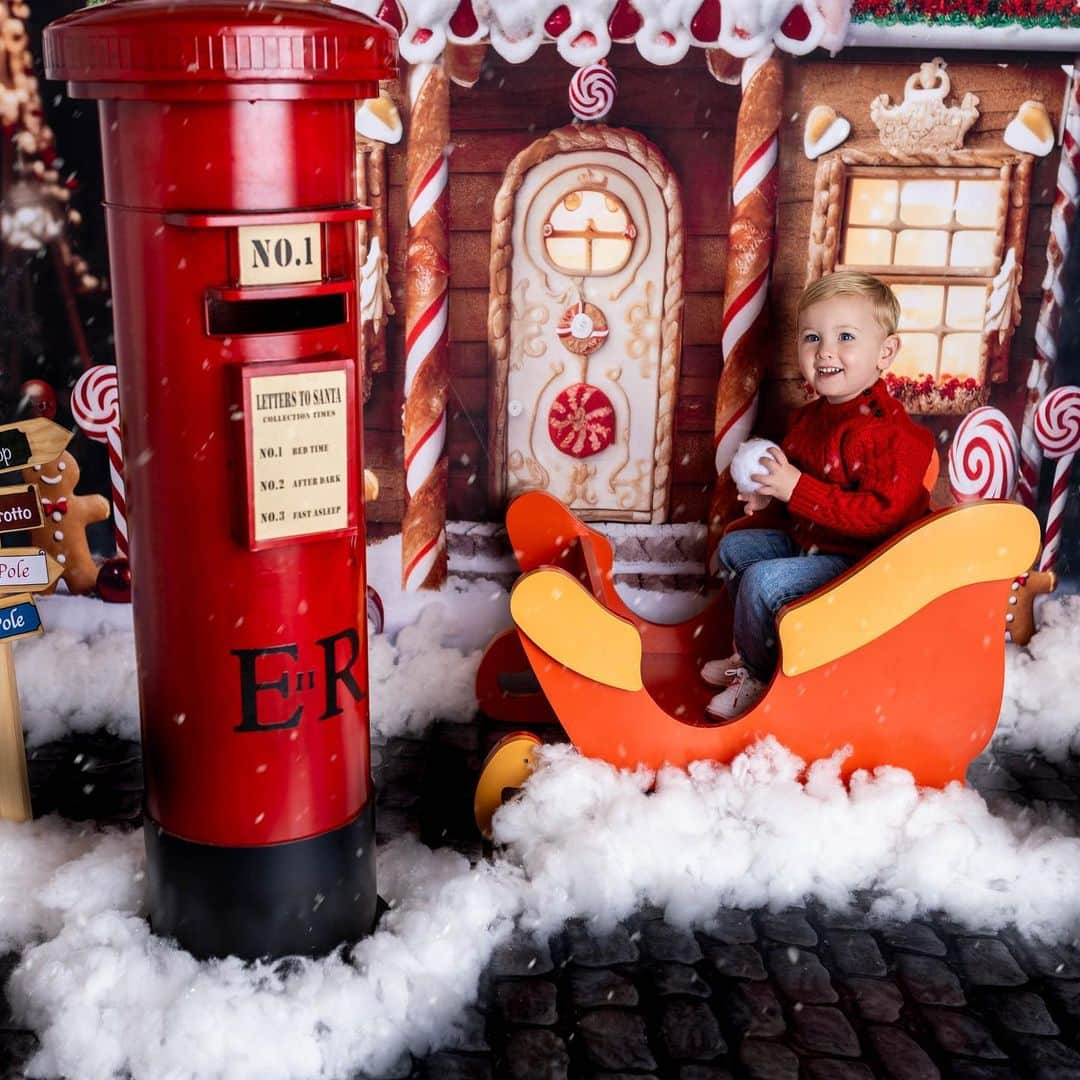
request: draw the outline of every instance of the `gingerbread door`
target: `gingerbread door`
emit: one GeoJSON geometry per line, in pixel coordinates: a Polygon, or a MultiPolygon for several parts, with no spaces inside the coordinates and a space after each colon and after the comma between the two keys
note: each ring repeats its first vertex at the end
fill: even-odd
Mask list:
{"type": "Polygon", "coordinates": [[[493,362],[491,404],[492,489],[497,499],[509,499],[526,490],[548,490],[586,520],[659,522],[666,520],[682,315],[682,217],[678,185],[656,147],[632,131],[595,127],[561,129],[528,147],[511,164],[495,204],[489,332],[493,362]]]}

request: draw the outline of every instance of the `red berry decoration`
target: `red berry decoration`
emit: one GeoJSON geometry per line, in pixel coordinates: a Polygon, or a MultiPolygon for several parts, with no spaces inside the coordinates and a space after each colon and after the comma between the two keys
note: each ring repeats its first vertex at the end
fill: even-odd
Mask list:
{"type": "Polygon", "coordinates": [[[56,416],[57,408],[57,400],[54,388],[43,380],[33,379],[22,383],[20,400],[17,407],[17,412],[20,416],[43,417],[51,420],[56,416]]]}
{"type": "Polygon", "coordinates": [[[95,589],[102,600],[109,603],[130,603],[132,575],[128,559],[122,556],[118,556],[104,562],[98,572],[95,589]]]}
{"type": "Polygon", "coordinates": [[[478,21],[474,12],[471,0],[461,0],[456,11],[450,20],[449,26],[454,36],[462,38],[470,38],[476,34],[479,27],[478,21]]]}
{"type": "Polygon", "coordinates": [[[576,383],[560,392],[549,410],[548,423],[549,436],[557,449],[571,457],[582,459],[601,452],[613,443],[615,434],[615,414],[609,398],[599,389],[587,383],[576,383]]]}
{"type": "Polygon", "coordinates": [[[721,5],[720,0],[704,0],[691,21],[690,30],[692,37],[697,41],[704,44],[713,44],[719,39],[721,28],[721,5]]]}
{"type": "Polygon", "coordinates": [[[797,5],[789,13],[781,25],[781,33],[791,40],[796,41],[806,41],[811,31],[811,22],[802,5],[797,5]]]}
{"type": "Polygon", "coordinates": [[[553,38],[558,38],[570,25],[572,20],[569,8],[565,5],[561,5],[550,14],[544,24],[545,31],[553,38]]]}
{"type": "Polygon", "coordinates": [[[617,42],[631,41],[643,25],[643,20],[640,14],[629,0],[619,0],[609,19],[608,28],[611,39],[617,42]]]}

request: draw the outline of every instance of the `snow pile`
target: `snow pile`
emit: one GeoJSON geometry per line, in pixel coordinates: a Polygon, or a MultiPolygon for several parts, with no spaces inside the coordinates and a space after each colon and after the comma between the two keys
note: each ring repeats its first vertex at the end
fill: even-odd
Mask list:
{"type": "Polygon", "coordinates": [[[448,632],[443,644],[468,651],[484,647],[496,633],[510,625],[508,592],[495,582],[484,580],[467,580],[451,575],[440,592],[425,591],[405,592],[401,586],[401,534],[396,534],[366,547],[367,582],[380,594],[386,617],[385,632],[393,637],[404,627],[416,622],[422,611],[433,605],[444,607],[453,617],[445,624],[448,632]]]}
{"type": "Polygon", "coordinates": [[[835,910],[849,907],[857,890],[874,893],[873,915],[904,920],[940,910],[971,928],[995,929],[1013,923],[1025,934],[1057,939],[1073,933],[1080,917],[1080,842],[1069,820],[1018,809],[1007,817],[994,816],[976,791],[954,784],[943,790],[917,788],[910,773],[892,767],[855,773],[846,786],[839,777],[843,753],[805,768],[805,763],[769,738],[725,766],[701,761],[686,771],[666,768],[655,777],[646,771],[622,772],[561,745],[542,749],[541,766],[516,800],[499,809],[494,820],[495,835],[529,879],[524,925],[548,932],[573,915],[610,925],[646,903],[661,906],[670,922],[703,926],[718,907],[781,908],[813,897],[835,910]]]}
{"type": "Polygon", "coordinates": [[[1004,696],[995,742],[1000,747],[1018,751],[1035,750],[1052,760],[1062,761],[1070,755],[1080,755],[1080,696],[1076,691],[1080,683],[1080,595],[1069,595],[1049,600],[1039,608],[1037,622],[1039,629],[1026,648],[1008,647],[1004,696]]]}
{"type": "Polygon", "coordinates": [[[442,605],[432,605],[422,611],[416,623],[401,630],[393,643],[386,634],[372,637],[369,643],[369,678],[372,735],[418,737],[435,720],[469,721],[476,713],[475,679],[482,652],[478,650],[466,655],[456,648],[444,646],[443,641],[451,635],[452,618],[442,605]]]}
{"type": "Polygon", "coordinates": [[[496,836],[506,846],[496,860],[471,866],[463,856],[400,838],[379,851],[379,888],[393,906],[371,938],[324,960],[244,965],[234,960],[199,963],[171,943],[153,938],[140,911],[142,853],[139,833],[82,835],[57,820],[0,829],[0,894],[19,901],[0,904],[0,938],[9,946],[30,943],[7,988],[17,1019],[32,1026],[42,1042],[29,1076],[69,1075],[98,1080],[129,1073],[134,1078],[295,1080],[392,1071],[406,1051],[419,1055],[456,1041],[490,955],[516,928],[547,936],[576,916],[603,930],[645,903],[660,905],[676,925],[705,926],[720,906],[780,908],[812,896],[837,909],[854,904],[854,890],[870,890],[877,916],[904,919],[940,910],[971,928],[989,930],[1013,922],[1025,933],[1058,939],[1073,935],[1080,912],[1080,842],[1067,822],[1021,810],[994,818],[978,794],[955,785],[944,791],[918,791],[908,773],[886,768],[840,783],[840,755],[809,767],[775,743],[765,742],[725,766],[705,764],[658,774],[626,773],[581,757],[571,747],[548,747],[520,797],[495,815],[496,836]]]}
{"type": "MultiPolygon", "coordinates": [[[[509,935],[518,902],[512,874],[489,867],[471,868],[460,854],[430,851],[411,841],[399,841],[379,853],[380,892],[394,904],[377,933],[353,948],[319,961],[293,960],[280,964],[244,964],[234,959],[200,963],[168,941],[153,937],[138,907],[142,836],[111,833],[97,837],[80,855],[58,867],[44,864],[24,899],[40,915],[38,926],[55,925],[54,936],[26,951],[7,988],[17,1017],[36,1031],[41,1044],[27,1075],[105,1080],[121,1074],[139,1078],[250,1080],[351,1076],[358,1070],[378,1074],[390,1071],[406,1051],[422,1056],[435,1046],[453,1043],[467,1004],[476,997],[478,979],[495,946],[509,935]]],[[[55,854],[65,842],[66,827],[55,821],[39,823],[43,849],[55,854]]],[[[8,942],[29,932],[30,925],[10,925],[12,904],[0,908],[0,931],[8,942]]]]}
{"type": "Polygon", "coordinates": [[[98,600],[59,594],[35,599],[46,631],[41,635],[16,642],[14,651],[21,710],[29,748],[74,733],[105,729],[125,739],[139,739],[139,718],[137,679],[131,606],[106,604],[98,600]]]}

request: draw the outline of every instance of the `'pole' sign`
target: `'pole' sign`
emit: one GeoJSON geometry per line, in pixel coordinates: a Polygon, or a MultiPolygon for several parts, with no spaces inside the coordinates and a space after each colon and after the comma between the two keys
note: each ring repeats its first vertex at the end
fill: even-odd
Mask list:
{"type": "Polygon", "coordinates": [[[37,609],[32,597],[28,594],[8,596],[0,601],[0,641],[10,641],[41,634],[43,629],[37,609]]]}
{"type": "Polygon", "coordinates": [[[59,578],[63,571],[62,565],[41,549],[29,548],[8,548],[0,551],[0,593],[16,590],[22,592],[35,592],[42,591],[52,586],[59,578]]]}

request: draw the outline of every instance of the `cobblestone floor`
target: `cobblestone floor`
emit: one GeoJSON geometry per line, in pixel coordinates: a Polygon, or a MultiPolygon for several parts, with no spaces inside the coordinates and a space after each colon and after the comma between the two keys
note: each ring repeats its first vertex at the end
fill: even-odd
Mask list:
{"type": "MultiPolygon", "coordinates": [[[[801,1080],[924,1080],[938,1076],[977,1080],[1080,1078],[1080,947],[1045,948],[1007,932],[992,937],[972,934],[941,919],[883,926],[811,906],[780,912],[721,910],[709,933],[687,933],[666,925],[655,911],[643,911],[610,934],[599,937],[573,924],[543,949],[521,940],[499,950],[485,976],[479,1006],[471,1012],[463,1045],[420,1061],[404,1060],[395,1076],[453,1080],[533,1080],[634,1078],[801,1080]]],[[[427,843],[482,854],[471,823],[472,787],[486,748],[503,732],[474,725],[437,725],[424,741],[395,740],[374,750],[381,840],[411,830],[427,843]]],[[[50,744],[30,755],[34,811],[120,824],[137,822],[142,792],[138,746],[99,735],[50,744]]],[[[978,764],[970,779],[989,800],[1051,801],[1073,816],[1080,814],[1080,760],[1056,766],[1033,756],[1001,755],[978,764]]],[[[0,1080],[20,1076],[35,1039],[13,1025],[5,1002],[0,1004],[0,1080]]],[[[0,959],[0,978],[5,978],[16,958],[0,959]]]]}

